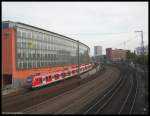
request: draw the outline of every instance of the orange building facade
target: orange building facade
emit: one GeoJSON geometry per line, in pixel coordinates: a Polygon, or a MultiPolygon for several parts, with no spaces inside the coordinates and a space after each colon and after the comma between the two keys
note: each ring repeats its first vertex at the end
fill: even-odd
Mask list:
{"type": "MultiPolygon", "coordinates": [[[[78,43],[77,41],[62,35],[35,27],[26,24],[15,22],[5,21],[3,22],[2,33],[2,87],[9,85],[13,87],[19,87],[24,86],[25,81],[27,77],[31,75],[36,73],[49,72],[53,72],[57,70],[62,70],[78,64],[77,57],[78,53],[77,52],[77,47],[78,43]],[[43,36],[37,40],[38,37],[34,35],[38,35],[38,34],[43,36]],[[48,41],[42,43],[41,39],[42,37],[43,41],[47,40],[48,41]],[[64,43],[66,42],[66,44],[61,44],[61,38],[64,43]],[[72,43],[70,46],[68,44],[69,42],[72,43]],[[19,38],[19,31],[21,36],[19,38]],[[23,38],[23,35],[25,35],[25,38],[23,38]],[[31,34],[31,36],[27,35],[31,34]],[[47,39],[45,37],[46,35],[47,39]],[[32,46],[35,45],[35,47],[32,46]],[[25,31],[26,33],[23,32],[25,31]],[[48,40],[53,40],[51,41],[48,40]],[[31,43],[32,40],[32,45],[31,43]]],[[[89,62],[89,47],[82,43],[79,43],[79,56],[80,64],[88,64],[89,62]]]]}

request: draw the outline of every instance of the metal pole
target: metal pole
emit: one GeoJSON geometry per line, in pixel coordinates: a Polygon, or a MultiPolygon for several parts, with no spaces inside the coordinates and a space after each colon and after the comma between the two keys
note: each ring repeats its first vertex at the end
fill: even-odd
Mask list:
{"type": "MultiPolygon", "coordinates": [[[[143,41],[143,31],[135,31],[135,32],[140,32],[141,33],[141,49],[142,49],[141,54],[143,56],[143,63],[144,63],[144,41],[143,41]]],[[[142,69],[144,70],[144,74],[145,74],[145,70],[144,70],[144,64],[143,64],[143,68],[142,69]]],[[[145,76],[145,75],[144,75],[145,76]]]]}
{"type": "Polygon", "coordinates": [[[80,80],[80,74],[79,70],[80,66],[79,59],[79,40],[77,41],[78,43],[77,42],[78,46],[77,52],[78,56],[78,76],[80,80]]]}
{"type": "Polygon", "coordinates": [[[141,34],[141,50],[142,48],[141,55],[145,56],[144,55],[144,46],[143,35],[143,31],[134,31],[136,32],[140,32],[141,34]]]}
{"type": "Polygon", "coordinates": [[[144,46],[143,35],[143,31],[141,31],[141,36],[142,42],[141,40],[141,45],[143,49],[143,57],[144,55],[144,46]]]}

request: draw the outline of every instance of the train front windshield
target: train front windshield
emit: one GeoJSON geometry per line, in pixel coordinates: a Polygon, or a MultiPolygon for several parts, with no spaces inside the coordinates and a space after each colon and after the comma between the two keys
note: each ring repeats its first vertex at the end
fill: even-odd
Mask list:
{"type": "Polygon", "coordinates": [[[27,77],[27,83],[31,83],[32,81],[32,77],[30,76],[31,77],[27,77]]]}

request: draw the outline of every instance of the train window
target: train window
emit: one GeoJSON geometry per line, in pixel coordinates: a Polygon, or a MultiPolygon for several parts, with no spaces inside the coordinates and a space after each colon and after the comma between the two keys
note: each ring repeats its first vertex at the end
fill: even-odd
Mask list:
{"type": "Polygon", "coordinates": [[[68,75],[70,75],[70,71],[68,71],[68,75]]]}
{"type": "Polygon", "coordinates": [[[46,81],[48,81],[49,80],[47,75],[46,77],[46,81]]]}
{"type": "Polygon", "coordinates": [[[65,77],[65,73],[61,73],[61,76],[64,77],[65,77]]]}
{"type": "Polygon", "coordinates": [[[58,75],[56,74],[54,75],[55,79],[58,79],[58,75]]]}
{"type": "Polygon", "coordinates": [[[39,82],[42,83],[42,78],[39,78],[39,82]]]}
{"type": "Polygon", "coordinates": [[[27,82],[31,82],[32,81],[32,77],[27,77],[27,82]]]}
{"type": "Polygon", "coordinates": [[[51,76],[49,76],[49,79],[51,79],[51,76]]]}
{"type": "Polygon", "coordinates": [[[36,82],[40,80],[36,79],[35,79],[36,82]]]}
{"type": "Polygon", "coordinates": [[[55,79],[54,75],[50,77],[52,78],[50,79],[55,79]]]}
{"type": "Polygon", "coordinates": [[[42,81],[46,81],[46,78],[42,78],[42,81]]]}
{"type": "Polygon", "coordinates": [[[57,74],[57,78],[59,78],[59,74],[57,74]]]}

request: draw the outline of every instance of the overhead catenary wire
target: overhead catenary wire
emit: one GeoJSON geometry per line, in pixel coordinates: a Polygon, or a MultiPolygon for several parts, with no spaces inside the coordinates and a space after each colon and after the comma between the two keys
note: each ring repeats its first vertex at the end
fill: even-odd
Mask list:
{"type": "MultiPolygon", "coordinates": [[[[128,35],[132,33],[130,32],[119,32],[117,33],[71,33],[69,34],[68,32],[68,35],[82,35],[87,36],[85,35],[89,36],[89,35],[93,36],[96,35],[94,36],[99,35],[97,36],[104,35],[115,35],[124,34],[128,35]]],[[[126,41],[122,41],[124,42],[121,42],[121,44],[125,42],[127,42],[126,41]]],[[[129,41],[131,40],[127,40],[128,43],[128,41],[129,41]]],[[[120,43],[119,42],[119,44],[120,44],[120,43]]],[[[117,43],[117,45],[118,45],[118,44],[117,43]]]]}
{"type": "Polygon", "coordinates": [[[118,46],[125,44],[125,45],[130,42],[136,39],[137,38],[131,38],[127,40],[120,43],[116,44],[110,47],[113,47],[111,48],[118,46]]]}
{"type": "MultiPolygon", "coordinates": [[[[97,33],[68,33],[68,35],[70,35],[75,36],[73,35],[79,36],[83,36],[81,35],[86,36],[91,36],[89,37],[94,36],[104,36],[102,35],[107,36],[112,36],[110,35],[114,36],[118,36],[116,35],[120,36],[123,35],[121,36],[125,35],[129,35],[134,33],[132,32],[121,32],[115,33],[107,32],[109,33],[105,32],[107,33],[101,33],[95,32],[97,33]]],[[[136,40],[137,38],[135,35],[134,37],[130,37],[128,40],[124,40],[121,42],[111,46],[109,47],[115,48],[117,45],[117,47],[123,45],[124,45],[124,50],[126,47],[126,46],[130,45],[128,43],[134,40],[138,41],[136,40]]],[[[107,39],[106,41],[108,41],[107,39]]],[[[137,46],[138,48],[138,45],[137,46]]]]}

